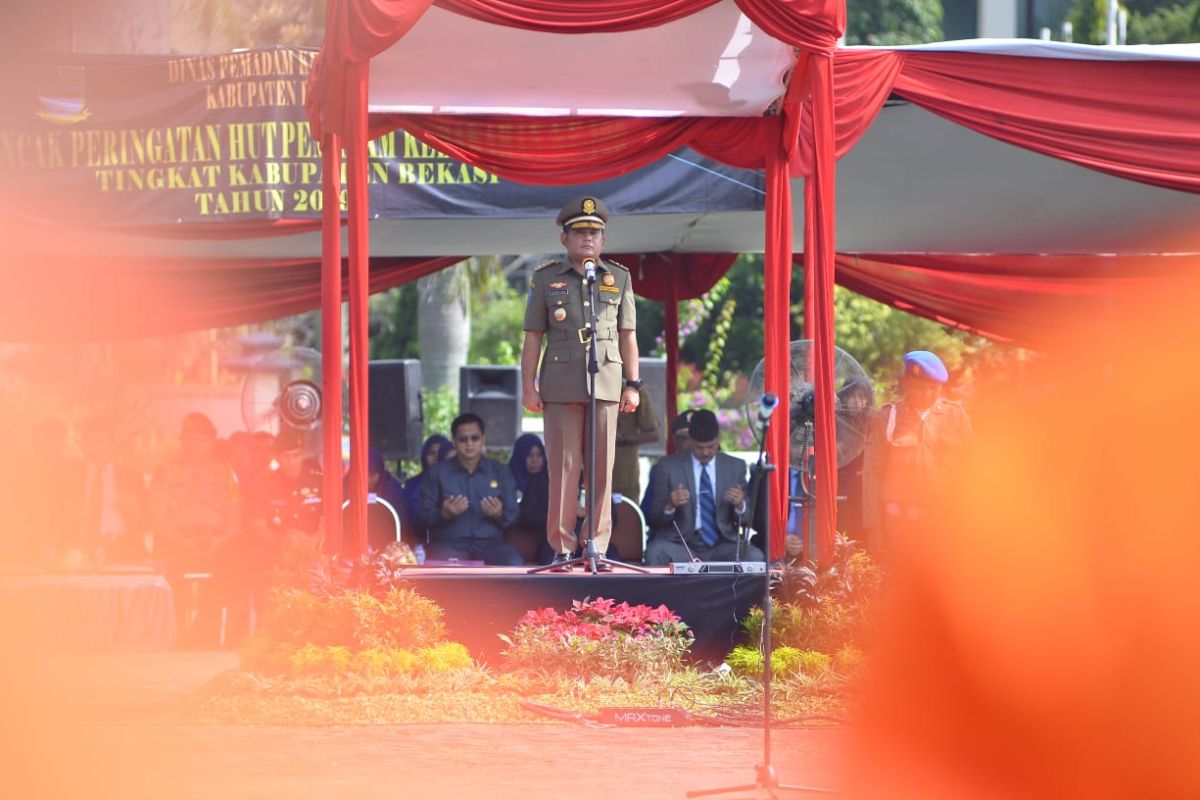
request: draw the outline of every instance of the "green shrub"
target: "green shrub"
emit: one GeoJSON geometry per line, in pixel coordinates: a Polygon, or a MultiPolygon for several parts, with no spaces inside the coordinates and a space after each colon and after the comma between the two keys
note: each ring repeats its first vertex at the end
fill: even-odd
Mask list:
{"type": "MultiPolygon", "coordinates": [[[[787,645],[772,649],[771,667],[774,676],[785,677],[801,673],[816,678],[829,670],[831,659],[828,655],[815,651],[805,651],[787,645]]],[[[726,657],[726,662],[736,674],[743,676],[759,676],[763,669],[763,654],[756,648],[743,645],[738,645],[726,657]]]]}

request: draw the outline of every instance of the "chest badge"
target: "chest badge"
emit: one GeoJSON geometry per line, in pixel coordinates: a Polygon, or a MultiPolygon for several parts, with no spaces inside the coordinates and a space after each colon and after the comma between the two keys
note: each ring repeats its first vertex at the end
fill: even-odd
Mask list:
{"type": "Polygon", "coordinates": [[[610,273],[605,273],[602,278],[603,284],[607,286],[612,286],[615,284],[615,280],[614,276],[610,273]]]}
{"type": "Polygon", "coordinates": [[[554,289],[563,289],[567,287],[567,283],[563,281],[549,283],[549,288],[554,289]]]}
{"type": "Polygon", "coordinates": [[[490,481],[489,486],[490,488],[494,489],[498,488],[499,485],[497,480],[494,479],[490,481]]]}
{"type": "Polygon", "coordinates": [[[562,322],[566,319],[567,315],[565,308],[559,307],[554,310],[553,314],[555,321],[562,322]]]}

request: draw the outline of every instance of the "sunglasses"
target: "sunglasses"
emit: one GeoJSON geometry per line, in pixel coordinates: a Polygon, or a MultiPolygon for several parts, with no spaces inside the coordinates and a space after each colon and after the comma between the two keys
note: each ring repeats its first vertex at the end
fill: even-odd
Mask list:
{"type": "Polygon", "coordinates": [[[461,443],[476,442],[482,439],[482,434],[470,434],[472,435],[467,435],[456,437],[456,442],[461,443]]]}

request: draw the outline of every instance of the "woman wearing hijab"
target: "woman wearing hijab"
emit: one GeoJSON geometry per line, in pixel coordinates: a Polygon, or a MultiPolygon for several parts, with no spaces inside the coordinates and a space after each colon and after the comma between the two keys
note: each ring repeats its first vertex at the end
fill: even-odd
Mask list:
{"type": "Polygon", "coordinates": [[[425,526],[420,522],[419,508],[421,489],[425,478],[434,466],[454,453],[453,445],[448,438],[439,434],[434,434],[427,438],[421,447],[421,472],[406,481],[403,486],[405,514],[411,522],[413,534],[412,541],[422,543],[426,541],[427,533],[425,526]]]}
{"type": "Polygon", "coordinates": [[[516,547],[527,561],[547,562],[554,556],[546,540],[546,529],[549,506],[549,474],[547,470],[544,444],[537,434],[527,433],[519,437],[514,443],[511,457],[508,466],[514,477],[520,498],[518,518],[506,533],[506,541],[516,547]]]}

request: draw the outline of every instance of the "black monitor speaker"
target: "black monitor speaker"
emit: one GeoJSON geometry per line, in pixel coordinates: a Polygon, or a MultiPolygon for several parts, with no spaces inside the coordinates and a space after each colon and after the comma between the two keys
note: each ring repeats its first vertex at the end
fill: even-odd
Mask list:
{"type": "Polygon", "coordinates": [[[492,366],[468,365],[460,368],[460,413],[475,413],[484,420],[488,448],[510,448],[522,431],[521,376],[520,368],[516,366],[492,366]]]}
{"type": "Polygon", "coordinates": [[[424,433],[420,361],[415,359],[373,360],[369,364],[369,441],[385,458],[394,459],[402,458],[419,459],[424,433]]]}

